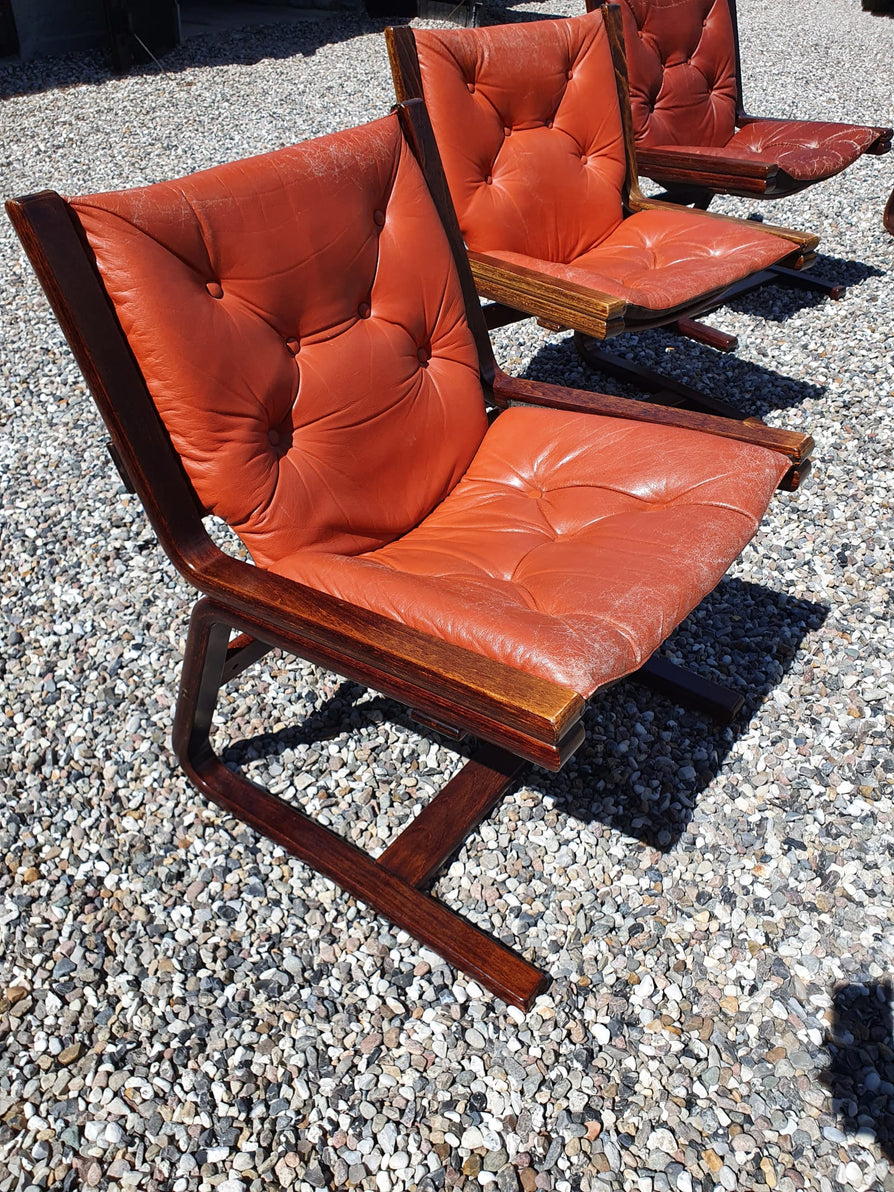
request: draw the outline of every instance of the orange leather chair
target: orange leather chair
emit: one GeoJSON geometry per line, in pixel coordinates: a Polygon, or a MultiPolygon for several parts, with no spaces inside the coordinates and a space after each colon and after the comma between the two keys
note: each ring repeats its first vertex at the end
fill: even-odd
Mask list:
{"type": "MultiPolygon", "coordinates": [[[[415,30],[405,26],[386,31],[398,99],[423,98],[429,110],[442,164],[480,294],[501,304],[487,314],[491,327],[531,313],[551,328],[573,327],[584,359],[673,401],[682,400],[736,417],[735,409],[595,349],[589,337],[602,340],[625,331],[672,324],[719,305],[732,285],[767,278],[766,268],[782,262],[800,267],[813,260],[816,236],[688,211],[677,205],[645,200],[639,190],[626,92],[619,14],[615,7],[574,18],[477,29],[415,30]]],[[[439,186],[440,163],[434,158],[426,164],[431,186],[439,186]]]]}
{"type": "MultiPolygon", "coordinates": [[[[582,741],[581,715],[594,691],[636,670],[720,578],[752,536],[776,486],[795,486],[812,444],[808,436],[508,378],[496,368],[452,212],[442,195],[433,200],[416,159],[433,149],[422,104],[413,104],[365,127],[141,189],[68,199],[49,191],[6,204],[103,414],[122,472],[139,495],[168,555],[203,596],[193,611],[174,729],[175,747],[188,776],[201,791],[378,910],[510,1002],[527,1006],[545,982],[543,973],[433,899],[423,887],[531,761],[557,770],[582,741]],[[400,699],[424,722],[481,740],[467,765],[376,860],[222,763],[211,746],[210,730],[219,688],[276,646],[400,699]],[[221,552],[204,528],[207,513],[226,520],[250,551],[254,565],[221,552]]],[[[694,684],[688,695],[721,716],[736,705],[721,688],[694,684]]],[[[639,673],[648,680],[686,688],[685,674],[663,664],[639,673]]]]}
{"type": "MultiPolygon", "coordinates": [[[[892,128],[827,122],[753,117],[744,111],[735,0],[620,0],[638,166],[640,172],[684,199],[705,207],[715,193],[771,199],[791,194],[843,171],[863,154],[884,154],[891,148],[892,128]]],[[[594,7],[600,0],[588,0],[588,7],[594,7]]]]}

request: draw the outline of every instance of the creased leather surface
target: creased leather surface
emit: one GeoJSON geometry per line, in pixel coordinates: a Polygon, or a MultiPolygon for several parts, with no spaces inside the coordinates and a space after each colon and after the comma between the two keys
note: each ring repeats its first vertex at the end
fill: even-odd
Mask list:
{"type": "Polygon", "coordinates": [[[495,252],[490,255],[557,278],[605,291],[647,311],[671,310],[696,300],[699,296],[724,287],[782,259],[792,251],[792,242],[754,229],[708,220],[701,214],[683,209],[676,211],[643,211],[626,218],[617,229],[596,248],[566,264],[543,261],[518,253],[495,252]]]}
{"type": "Polygon", "coordinates": [[[789,461],[774,452],[694,432],[559,411],[509,409],[487,428],[473,342],[466,327],[458,282],[430,197],[393,116],[366,127],[150,188],[73,200],[121,320],[167,427],[202,500],[237,530],[261,566],[588,695],[597,687],[637,668],[720,577],[751,536],[789,461]]]}
{"type": "Polygon", "coordinates": [[[631,105],[636,143],[644,147],[681,144],[724,145],[735,132],[736,86],[733,27],[726,0],[621,0],[625,49],[628,65],[631,105]]]}
{"type": "Polygon", "coordinates": [[[203,504],[234,527],[258,564],[266,566],[306,544],[349,554],[380,546],[413,527],[451,490],[476,451],[486,428],[478,364],[449,247],[418,166],[404,142],[395,115],[367,126],[155,186],[71,200],[154,400],[203,504]]]}
{"type": "Polygon", "coordinates": [[[787,121],[759,120],[740,128],[725,149],[733,156],[755,156],[761,159],[775,161],[790,176],[801,181],[817,181],[833,176],[854,162],[878,136],[878,129],[848,124],[804,121],[787,121]]]}
{"type": "Polygon", "coordinates": [[[441,505],[411,533],[379,550],[350,558],[312,549],[299,552],[275,565],[280,573],[522,669],[572,687],[586,697],[599,686],[636,669],[715,584],[751,537],[789,461],[775,452],[690,431],[567,412],[511,408],[498,416],[463,479],[441,505]]]}
{"type": "Polygon", "coordinates": [[[807,121],[781,121],[768,120],[752,122],[739,129],[728,143],[719,147],[694,144],[670,144],[649,146],[657,150],[670,150],[682,154],[690,153],[700,158],[722,157],[776,164],[791,177],[802,182],[816,182],[832,177],[856,161],[879,136],[880,129],[874,127],[807,121]]]}
{"type": "Polygon", "coordinates": [[[622,217],[621,189],[625,174],[624,144],[610,49],[600,11],[574,18],[476,29],[416,30],[415,35],[425,96],[459,222],[468,248],[488,253],[497,248],[557,261],[568,261],[595,246],[619,224],[622,217]]]}

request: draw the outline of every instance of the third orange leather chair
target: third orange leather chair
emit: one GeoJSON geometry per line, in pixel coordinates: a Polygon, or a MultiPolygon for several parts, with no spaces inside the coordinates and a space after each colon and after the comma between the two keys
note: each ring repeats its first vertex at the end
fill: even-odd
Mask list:
{"type": "Polygon", "coordinates": [[[853,164],[863,154],[883,154],[891,148],[892,128],[841,123],[756,117],[746,114],[743,103],[735,0],[621,0],[632,115],[639,172],[704,207],[715,193],[772,199],[788,195],[831,177],[853,164]]]}

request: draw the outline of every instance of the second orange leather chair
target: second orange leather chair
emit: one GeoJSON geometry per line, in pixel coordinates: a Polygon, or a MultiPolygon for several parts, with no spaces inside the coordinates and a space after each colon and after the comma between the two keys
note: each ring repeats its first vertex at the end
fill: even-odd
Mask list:
{"type": "MultiPolygon", "coordinates": [[[[585,336],[601,340],[625,331],[670,324],[720,305],[725,290],[782,262],[799,267],[812,261],[816,236],[697,212],[643,198],[637,183],[618,11],[601,9],[580,17],[470,30],[390,29],[387,34],[398,99],[422,97],[428,107],[446,177],[479,292],[504,306],[491,313],[490,326],[530,313],[554,327],[570,327],[579,333],[578,345],[598,368],[610,364],[636,383],[660,390],[665,401],[674,387],[602,353],[595,354],[585,336]]],[[[727,404],[702,400],[703,408],[736,415],[727,404]]],[[[425,163],[431,184],[437,186],[438,161],[425,163]]],[[[699,395],[679,386],[678,399],[698,401],[699,395]]]]}

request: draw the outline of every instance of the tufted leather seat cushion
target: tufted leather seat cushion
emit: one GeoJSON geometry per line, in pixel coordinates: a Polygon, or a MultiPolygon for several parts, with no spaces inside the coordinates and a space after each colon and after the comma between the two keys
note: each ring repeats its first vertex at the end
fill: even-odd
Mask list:
{"type": "Polygon", "coordinates": [[[729,156],[752,158],[775,162],[791,177],[804,182],[818,181],[835,175],[857,160],[879,136],[878,128],[828,122],[756,120],[738,130],[724,150],[729,156]]]}
{"type": "Polygon", "coordinates": [[[523,254],[496,252],[490,255],[561,279],[605,291],[630,303],[624,319],[635,320],[639,310],[645,315],[684,306],[697,297],[724,288],[744,276],[782,260],[791,250],[791,243],[766,233],[719,222],[710,224],[707,236],[704,214],[687,210],[657,211],[642,211],[628,218],[595,249],[565,264],[533,259],[523,254]]]}
{"type": "Polygon", "coordinates": [[[622,0],[621,7],[636,144],[652,148],[661,145],[725,145],[735,132],[737,87],[733,28],[727,0],[622,0]]]}
{"type": "Polygon", "coordinates": [[[601,9],[576,18],[470,30],[414,31],[423,87],[452,196],[468,249],[613,294],[652,314],[682,307],[790,255],[792,243],[764,232],[706,220],[702,213],[647,211],[623,218],[621,196],[625,170],[625,151],[610,48],[601,9]]]}
{"type": "Polygon", "coordinates": [[[720,578],[751,537],[789,463],[782,455],[749,445],[685,430],[560,411],[512,408],[499,415],[458,487],[426,520],[404,537],[380,549],[352,557],[307,549],[278,562],[275,571],[522,669],[572,687],[583,695],[638,668],[720,578]]]}
{"type": "Polygon", "coordinates": [[[418,167],[393,116],[367,126],[147,188],[71,199],[153,398],[202,503],[232,526],[262,567],[307,544],[354,554],[380,546],[413,527],[452,489],[476,451],[486,428],[478,361],[448,243],[418,167]]]}
{"type": "Polygon", "coordinates": [[[456,267],[421,174],[393,116],[370,125],[164,185],[72,200],[147,384],[201,501],[232,525],[262,567],[586,694],[636,668],[716,582],[749,539],[789,461],[772,451],[684,430],[556,411],[508,409],[488,428],[475,346],[467,326],[456,267]]]}

